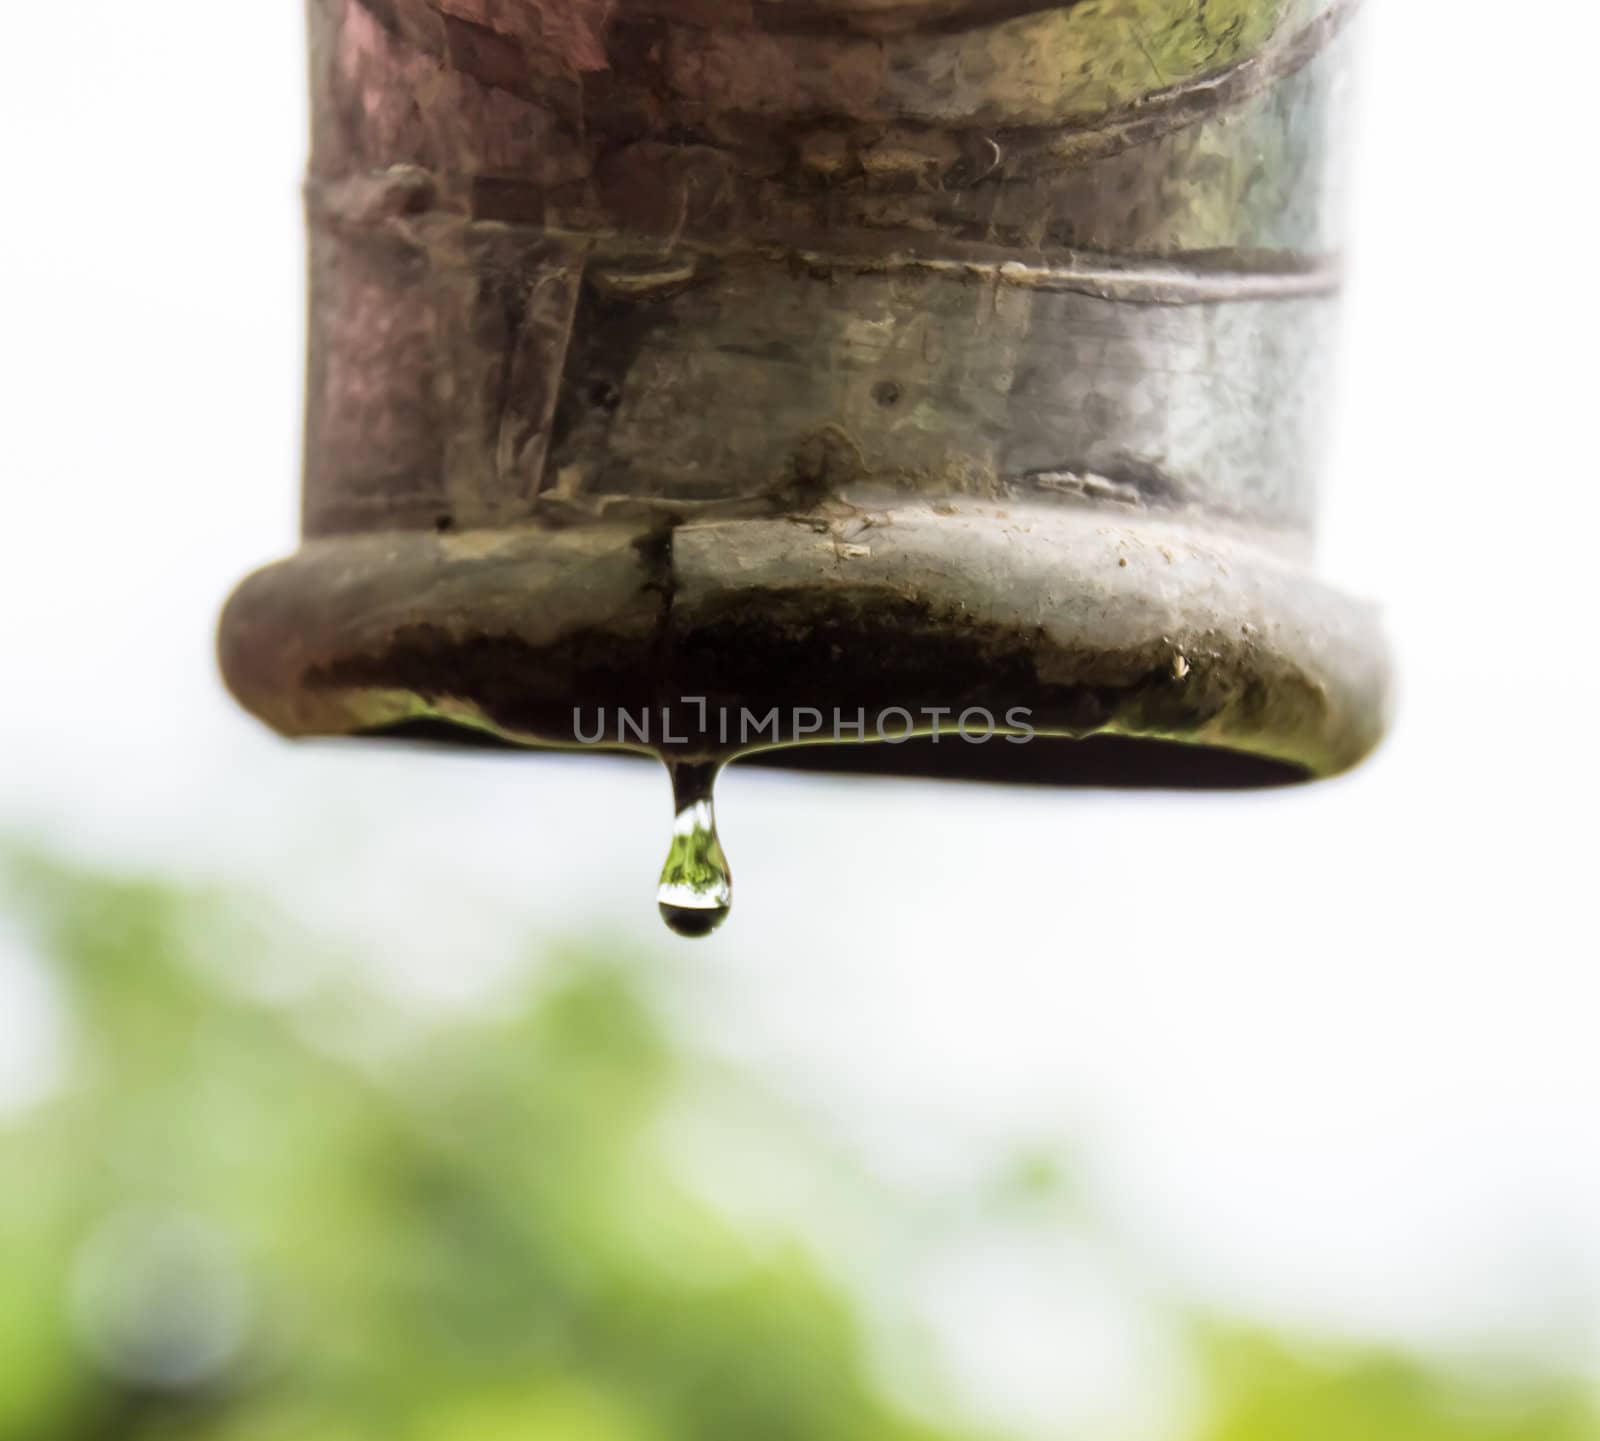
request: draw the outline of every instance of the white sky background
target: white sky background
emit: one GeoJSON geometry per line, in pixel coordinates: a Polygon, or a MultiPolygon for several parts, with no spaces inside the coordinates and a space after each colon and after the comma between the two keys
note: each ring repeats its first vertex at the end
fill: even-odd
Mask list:
{"type": "MultiPolygon", "coordinates": [[[[1596,494],[1591,76],[1600,29],[1590,6],[1560,6],[1560,32],[1502,5],[1389,0],[1369,6],[1343,389],[1324,509],[1323,571],[1384,601],[1403,679],[1401,717],[1383,753],[1350,779],[1291,792],[1235,797],[1039,793],[728,773],[718,795],[739,905],[717,938],[675,958],[717,1002],[699,1018],[717,1046],[754,1062],[907,1179],[955,1174],[996,1139],[1040,1137],[1073,1143],[1137,1273],[1224,1307],[1273,1320],[1455,1345],[1497,1338],[1600,1367],[1600,947],[1595,940],[1596,494]]],[[[217,607],[238,576],[294,547],[299,439],[303,41],[297,5],[79,0],[7,12],[0,103],[8,159],[0,251],[0,451],[8,540],[0,567],[0,826],[87,856],[266,888],[312,925],[355,937],[419,996],[472,999],[511,963],[520,926],[609,931],[666,954],[652,895],[670,821],[666,780],[643,765],[288,746],[264,734],[222,695],[210,654],[217,607]]],[[[1029,1269],[999,1243],[926,1280],[940,1306],[982,1298],[988,1333],[962,1342],[976,1379],[1030,1420],[1078,1414],[1087,1403],[1058,1377],[1060,1351],[1019,1344],[1073,1323],[1087,1286],[1029,1269]]],[[[22,1097],[49,1050],[14,941],[0,935],[0,1093],[22,1097]]]]}

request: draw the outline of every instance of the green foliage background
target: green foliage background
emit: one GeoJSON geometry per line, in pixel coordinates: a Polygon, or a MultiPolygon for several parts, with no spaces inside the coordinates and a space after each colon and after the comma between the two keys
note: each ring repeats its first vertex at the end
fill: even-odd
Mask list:
{"type": "MultiPolygon", "coordinates": [[[[970,1430],[906,1417],[876,1387],[850,1286],[825,1274],[802,1245],[761,1245],[683,1184],[657,1144],[657,1124],[690,1057],[624,959],[574,950],[540,968],[546,983],[493,1020],[419,1028],[380,996],[349,984],[350,968],[308,966],[303,947],[244,901],[86,873],[25,855],[6,866],[4,905],[47,962],[70,1023],[70,1073],[44,1103],[0,1120],[0,1441],[922,1441],[980,1441],[970,1430]]],[[[1574,1382],[1447,1374],[1388,1351],[1316,1348],[1217,1322],[1184,1323],[1201,1385],[1198,1408],[1175,1441],[1579,1441],[1600,1436],[1593,1400],[1574,1382]]]]}

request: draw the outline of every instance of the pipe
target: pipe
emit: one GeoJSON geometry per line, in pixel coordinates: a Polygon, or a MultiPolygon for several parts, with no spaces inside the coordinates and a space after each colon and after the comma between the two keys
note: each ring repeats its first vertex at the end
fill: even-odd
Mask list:
{"type": "Polygon", "coordinates": [[[1338,773],[1369,753],[1384,728],[1388,667],[1374,612],[1317,579],[1309,564],[1339,271],[1338,139],[1347,119],[1350,0],[311,0],[310,346],[302,549],[243,583],[225,612],[219,647],[225,679],[244,706],[286,735],[425,734],[527,746],[613,745],[703,767],[745,753],[792,764],[1065,782],[1232,784],[1338,773]],[[995,744],[933,746],[929,730],[979,711],[993,718],[995,744]]]}

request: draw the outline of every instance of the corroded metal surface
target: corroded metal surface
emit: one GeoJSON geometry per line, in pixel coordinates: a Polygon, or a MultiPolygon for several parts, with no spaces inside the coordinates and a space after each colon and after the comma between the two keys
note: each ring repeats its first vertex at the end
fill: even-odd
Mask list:
{"type": "Polygon", "coordinates": [[[224,673],[244,702],[287,734],[347,733],[435,715],[529,745],[569,742],[572,706],[689,693],[788,705],[893,705],[935,696],[1032,707],[1055,734],[1112,732],[1235,748],[1328,773],[1364,755],[1381,731],[1385,665],[1372,617],[1306,575],[1338,263],[1336,138],[1344,120],[1350,0],[311,0],[315,142],[308,190],[312,280],[304,551],[243,586],[223,626],[224,673]]]}

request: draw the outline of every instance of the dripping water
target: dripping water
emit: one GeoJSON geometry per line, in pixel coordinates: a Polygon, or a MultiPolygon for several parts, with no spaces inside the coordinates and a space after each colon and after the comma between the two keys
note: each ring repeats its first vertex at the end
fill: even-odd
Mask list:
{"type": "Polygon", "coordinates": [[[667,763],[673,786],[675,813],[670,850],[661,875],[657,898],[663,921],[679,936],[700,937],[709,935],[725,920],[731,907],[731,880],[727,862],[716,831],[712,791],[718,767],[715,763],[667,763]]]}

